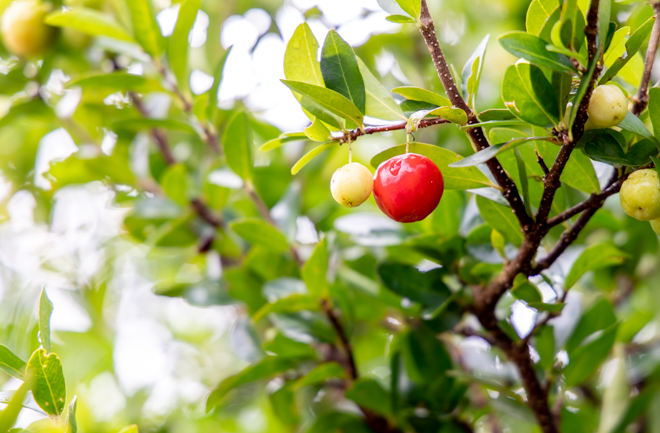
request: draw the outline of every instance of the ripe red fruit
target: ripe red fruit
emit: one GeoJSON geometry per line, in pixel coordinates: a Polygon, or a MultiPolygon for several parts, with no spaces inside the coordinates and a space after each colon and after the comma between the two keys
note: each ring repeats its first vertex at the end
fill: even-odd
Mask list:
{"type": "Polygon", "coordinates": [[[394,157],[380,164],[375,174],[373,191],[376,202],[382,212],[395,221],[406,223],[420,221],[427,217],[437,206],[442,196],[444,189],[444,183],[442,175],[436,164],[426,157],[418,154],[410,153],[394,157]]]}

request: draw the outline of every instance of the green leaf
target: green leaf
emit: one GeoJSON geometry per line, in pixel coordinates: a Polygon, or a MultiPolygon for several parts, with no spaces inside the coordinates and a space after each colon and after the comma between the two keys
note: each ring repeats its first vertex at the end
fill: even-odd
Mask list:
{"type": "Polygon", "coordinates": [[[499,154],[506,151],[514,149],[523,144],[530,141],[549,140],[553,137],[524,137],[522,138],[515,138],[503,143],[496,144],[491,146],[450,165],[450,167],[472,167],[485,162],[495,157],[499,154]]]}
{"type": "MultiPolygon", "coordinates": [[[[573,152],[562,175],[562,181],[572,187],[589,194],[600,191],[599,182],[592,164],[589,158],[580,152],[573,152]]],[[[536,142],[536,147],[548,166],[553,164],[559,152],[560,147],[546,142],[536,142]]]]}
{"type": "Polygon", "coordinates": [[[584,145],[583,150],[585,154],[595,161],[611,164],[626,165],[627,160],[623,147],[625,144],[625,139],[619,132],[609,129],[603,130],[594,130],[586,131],[580,141],[584,145]]]}
{"type": "Polygon", "coordinates": [[[617,321],[613,306],[606,298],[599,298],[594,304],[582,317],[575,328],[575,330],[566,344],[566,349],[569,355],[588,337],[593,334],[614,325],[617,321]]]}
{"type": "Polygon", "coordinates": [[[365,378],[360,378],[345,392],[345,397],[355,402],[360,406],[371,410],[382,415],[387,415],[391,414],[390,396],[380,384],[373,379],[365,378]]]}
{"type": "Polygon", "coordinates": [[[20,380],[24,380],[25,371],[26,363],[17,356],[10,350],[4,345],[0,345],[0,369],[4,370],[8,374],[20,380]]]}
{"type": "Polygon", "coordinates": [[[584,31],[585,22],[584,17],[579,9],[577,0],[568,0],[563,3],[559,21],[554,25],[551,34],[551,38],[554,46],[559,48],[566,52],[567,55],[579,56],[579,51],[583,44],[585,36],[584,31]]]}
{"type": "Polygon", "coordinates": [[[496,203],[481,196],[476,196],[477,204],[481,215],[486,222],[494,229],[498,230],[507,240],[515,245],[520,246],[524,238],[523,234],[520,228],[518,221],[512,212],[510,208],[496,203]]]}
{"type": "Polygon", "coordinates": [[[656,171],[660,178],[660,159],[653,157],[652,156],[652,160],[654,164],[656,171]]]}
{"type": "Polygon", "coordinates": [[[157,59],[163,51],[164,43],[158,23],[157,23],[151,0],[130,1],[130,0],[126,2],[130,11],[131,20],[133,27],[135,38],[145,51],[147,53],[155,59],[157,59]]]}
{"type": "Polygon", "coordinates": [[[655,141],[655,138],[651,132],[647,128],[641,120],[631,112],[628,111],[625,118],[616,126],[620,127],[620,128],[644,137],[655,141]]]}
{"type": "Polygon", "coordinates": [[[218,96],[219,88],[221,84],[224,72],[225,65],[232,50],[231,46],[222,56],[216,65],[213,77],[214,81],[212,86],[208,92],[209,96],[207,110],[207,116],[212,122],[218,109],[218,96]]]}
{"type": "Polygon", "coordinates": [[[526,63],[518,63],[509,67],[505,74],[502,86],[502,97],[507,108],[520,119],[537,126],[548,127],[559,123],[559,109],[557,97],[551,84],[547,79],[540,68],[526,63]]]}
{"type": "Polygon", "coordinates": [[[77,433],[78,431],[77,420],[76,416],[77,408],[77,396],[74,396],[69,406],[69,410],[67,416],[67,422],[69,429],[70,433],[77,433]]]}
{"type": "Polygon", "coordinates": [[[396,0],[399,6],[409,15],[415,20],[419,20],[421,11],[421,0],[396,0]]]}
{"type": "Polygon", "coordinates": [[[599,37],[601,48],[602,49],[604,48],[609,30],[611,14],[612,4],[612,0],[600,0],[599,3],[598,15],[599,21],[599,37]]]}
{"type": "Polygon", "coordinates": [[[449,298],[450,293],[442,281],[442,272],[435,270],[424,273],[409,265],[396,263],[383,263],[377,266],[377,273],[383,285],[392,292],[400,296],[422,304],[425,306],[430,306],[434,309],[442,305],[449,298]]]}
{"type": "Polygon", "coordinates": [[[658,147],[659,143],[654,139],[643,139],[633,145],[626,155],[626,165],[637,167],[651,163],[653,157],[658,156],[658,147]]]}
{"type": "Polygon", "coordinates": [[[390,15],[386,17],[386,20],[396,23],[403,24],[415,23],[416,21],[413,19],[407,16],[401,15],[390,15]]]}
{"type": "Polygon", "coordinates": [[[185,206],[188,204],[188,200],[186,192],[188,189],[187,174],[187,170],[184,164],[180,163],[167,168],[160,182],[166,194],[177,203],[185,206]]]}
{"type": "Polygon", "coordinates": [[[482,112],[478,116],[481,122],[498,121],[504,121],[517,119],[510,110],[506,109],[489,109],[482,112]]]}
{"type": "Polygon", "coordinates": [[[611,244],[600,244],[589,247],[585,250],[576,261],[573,266],[565,281],[565,289],[568,290],[587,272],[623,263],[627,255],[616,248],[611,244]]]}
{"type": "Polygon", "coordinates": [[[330,30],[327,35],[322,51],[321,64],[321,70],[326,87],[344,96],[355,104],[361,113],[365,114],[366,100],[365,84],[358,65],[357,59],[353,50],[339,35],[335,30],[330,30]]]}
{"type": "Polygon", "coordinates": [[[314,158],[326,150],[338,143],[335,141],[331,141],[317,146],[306,154],[299,160],[296,163],[291,169],[291,173],[294,175],[296,174],[306,165],[314,158]]]}
{"type": "Polygon", "coordinates": [[[30,383],[25,381],[13,395],[8,405],[0,413],[0,431],[5,432],[13,432],[14,429],[10,430],[15,424],[22,409],[27,393],[30,389],[30,383]]]}
{"type": "Polygon", "coordinates": [[[514,282],[513,288],[511,290],[511,294],[517,299],[524,301],[529,304],[529,303],[542,302],[542,297],[541,293],[536,285],[532,283],[523,275],[519,274],[516,278],[514,282]]]}
{"type": "Polygon", "coordinates": [[[442,118],[452,123],[463,125],[467,124],[467,115],[464,110],[459,108],[449,107],[440,107],[428,113],[428,115],[434,115],[442,118]]]}
{"type": "Polygon", "coordinates": [[[304,376],[295,382],[294,389],[298,389],[305,386],[309,386],[321,384],[329,379],[336,378],[346,378],[346,372],[342,366],[335,362],[328,362],[317,366],[304,376]]]}
{"type": "Polygon", "coordinates": [[[572,138],[572,133],[573,125],[583,98],[586,94],[587,90],[591,85],[591,81],[602,52],[601,48],[599,47],[587,70],[583,75],[579,86],[575,96],[573,99],[573,103],[569,117],[569,121],[567,126],[570,135],[572,138]]]}
{"type": "Polygon", "coordinates": [[[302,268],[302,277],[310,293],[318,296],[324,293],[327,289],[327,281],[328,259],[327,249],[325,240],[321,240],[316,246],[311,256],[302,268]]]}
{"type": "Polygon", "coordinates": [[[578,385],[593,373],[607,357],[615,341],[618,325],[616,324],[603,331],[602,335],[590,342],[581,346],[574,350],[570,357],[570,363],[563,371],[565,376],[566,386],[570,387],[578,385]]]}
{"type": "Polygon", "coordinates": [[[535,347],[540,357],[539,364],[542,368],[549,370],[554,366],[555,349],[554,328],[551,326],[543,326],[535,337],[536,342],[535,347]]]}
{"type": "Polygon", "coordinates": [[[320,309],[320,305],[318,297],[306,294],[293,294],[285,298],[279,299],[274,302],[265,305],[258,310],[252,317],[253,322],[257,322],[272,313],[295,313],[303,310],[316,311],[320,309]]]}
{"type": "Polygon", "coordinates": [[[526,18],[526,28],[527,32],[543,39],[547,42],[549,42],[549,30],[557,20],[560,12],[559,3],[557,0],[533,0],[528,8],[526,18]]]}
{"type": "Polygon", "coordinates": [[[317,59],[317,54],[319,49],[319,45],[310,28],[306,22],[297,27],[287,46],[284,59],[284,69],[286,80],[298,81],[323,87],[325,85],[319,61],[317,59]]]}
{"type": "Polygon", "coordinates": [[[655,17],[651,17],[634,32],[627,41],[625,45],[625,53],[614,62],[607,70],[602,77],[599,82],[600,85],[605,84],[618,74],[627,63],[634,58],[644,42],[651,32],[655,21],[655,17]]]}
{"type": "Polygon", "coordinates": [[[66,392],[65,381],[60,360],[57,355],[53,353],[47,354],[46,350],[42,349],[38,349],[32,355],[27,365],[26,375],[30,380],[33,397],[39,407],[52,416],[58,416],[62,414],[65,406],[66,392]]]}
{"type": "Polygon", "coordinates": [[[366,109],[365,114],[372,117],[385,120],[407,120],[401,108],[396,102],[387,89],[383,86],[359,57],[357,58],[359,69],[364,81],[366,94],[366,109]]]}
{"type": "Polygon", "coordinates": [[[243,111],[239,111],[229,120],[223,135],[223,147],[227,163],[232,170],[243,179],[251,179],[253,172],[253,167],[251,154],[252,142],[252,132],[247,114],[243,111]]]}
{"type": "Polygon", "coordinates": [[[256,381],[269,378],[277,374],[282,373],[295,367],[295,363],[293,360],[276,356],[267,356],[256,364],[249,366],[237,374],[229,377],[224,380],[217,386],[213,390],[209,396],[206,403],[206,408],[207,412],[216,407],[229,392],[239,386],[256,381]]]}
{"type": "Polygon", "coordinates": [[[462,91],[465,96],[469,106],[474,109],[476,105],[479,84],[483,68],[485,53],[489,41],[490,35],[486,35],[466,62],[462,71],[462,78],[461,83],[462,91]]]}
{"type": "Polygon", "coordinates": [[[147,79],[143,76],[120,72],[107,73],[109,74],[92,72],[88,74],[82,74],[71,80],[66,83],[66,87],[80,86],[86,91],[91,90],[97,92],[104,92],[108,94],[120,91],[126,91],[130,90],[144,93],[155,90],[160,90],[161,86],[154,80],[147,79]]]}
{"type": "Polygon", "coordinates": [[[654,87],[649,90],[649,101],[648,110],[650,119],[653,127],[653,131],[656,136],[660,136],[660,87],[654,87]]]}
{"type": "Polygon", "coordinates": [[[282,387],[270,395],[269,398],[273,411],[278,419],[285,425],[291,428],[295,428],[298,424],[300,420],[299,412],[296,403],[296,396],[291,382],[286,382],[282,387]]]}
{"type": "Polygon", "coordinates": [[[309,126],[304,129],[304,135],[308,138],[314,141],[321,142],[325,142],[331,139],[331,134],[329,130],[323,123],[320,119],[314,118],[313,122],[309,126]]]}
{"type": "Polygon", "coordinates": [[[46,354],[52,351],[50,328],[50,321],[53,309],[53,305],[47,296],[45,289],[42,289],[39,302],[39,336],[42,347],[46,350],[46,354]]]}
{"type": "Polygon", "coordinates": [[[306,141],[308,137],[307,137],[305,133],[285,133],[279,137],[269,141],[265,143],[261,146],[260,151],[264,152],[272,150],[280,147],[286,143],[290,142],[299,141],[306,141]]]}
{"type": "MultiPolygon", "coordinates": [[[[461,156],[449,150],[437,146],[416,142],[410,143],[410,152],[420,154],[425,156],[432,160],[442,172],[446,190],[462,190],[495,186],[475,167],[454,168],[449,165],[463,159],[461,156]]],[[[376,155],[371,159],[370,164],[375,168],[386,160],[398,155],[404,154],[406,150],[406,144],[393,147],[382,152],[376,155]]]]}
{"type": "Polygon", "coordinates": [[[275,251],[284,252],[288,250],[289,246],[285,236],[279,230],[267,223],[257,218],[245,218],[231,223],[231,227],[234,232],[250,243],[258,245],[262,245],[275,251]]]}
{"type": "Polygon", "coordinates": [[[201,4],[201,0],[183,0],[180,5],[177,20],[172,34],[169,39],[169,43],[168,58],[171,69],[180,85],[186,81],[185,72],[186,74],[188,60],[189,38],[190,33],[195,21],[201,4]]]}
{"type": "MultiPolygon", "coordinates": [[[[342,95],[332,90],[322,87],[302,82],[286,80],[281,81],[295,92],[308,97],[316,104],[326,110],[334,114],[352,122],[360,127],[363,123],[363,117],[362,112],[357,108],[353,102],[342,95]]],[[[314,107],[305,106],[303,97],[303,107],[309,109],[314,107]]],[[[310,110],[315,115],[319,117],[314,111],[310,110]]]]}
{"type": "Polygon", "coordinates": [[[443,96],[431,91],[417,87],[407,86],[399,87],[392,89],[392,92],[400,95],[410,100],[427,102],[438,107],[447,106],[452,106],[451,102],[443,96]]]}
{"type": "Polygon", "coordinates": [[[548,51],[546,42],[542,39],[538,37],[524,32],[515,31],[504,34],[499,38],[499,42],[505,50],[514,55],[525,59],[536,65],[546,67],[559,72],[574,73],[575,69],[569,58],[565,55],[548,51]]]}
{"type": "Polygon", "coordinates": [[[63,11],[53,12],[45,17],[44,22],[49,25],[57,27],[66,27],[71,28],[92,36],[104,36],[130,42],[135,42],[135,39],[118,23],[110,16],[96,10],[80,7],[76,7],[63,11]]]}
{"type": "Polygon", "coordinates": [[[531,217],[533,217],[533,213],[531,207],[531,203],[529,185],[526,167],[520,150],[517,147],[514,152],[518,169],[521,189],[523,197],[524,204],[527,214],[531,217]]]}

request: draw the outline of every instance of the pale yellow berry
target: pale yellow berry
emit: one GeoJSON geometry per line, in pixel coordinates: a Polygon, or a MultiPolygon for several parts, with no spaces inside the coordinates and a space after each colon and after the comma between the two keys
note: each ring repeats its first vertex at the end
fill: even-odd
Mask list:
{"type": "Polygon", "coordinates": [[[336,170],[331,179],[331,192],[334,199],[343,206],[348,207],[354,207],[358,206],[368,199],[373,189],[373,178],[371,172],[364,166],[358,163],[354,162],[342,167],[336,170]]]}
{"type": "Polygon", "coordinates": [[[660,235],[660,218],[652,220],[651,219],[650,223],[653,230],[659,237],[660,235]]]}
{"type": "Polygon", "coordinates": [[[628,101],[624,93],[618,86],[611,84],[599,86],[594,90],[589,103],[588,112],[589,118],[595,126],[605,128],[618,125],[626,116],[628,111],[628,101]]]}
{"type": "Polygon", "coordinates": [[[51,8],[50,4],[43,4],[36,0],[16,0],[9,5],[2,15],[0,22],[0,29],[3,43],[9,52],[19,57],[30,58],[43,53],[51,46],[55,39],[56,31],[54,27],[44,24],[43,19],[51,8]]]}
{"type": "Polygon", "coordinates": [[[648,221],[660,218],[660,184],[657,172],[653,169],[644,169],[633,172],[626,180],[623,184],[620,191],[620,198],[623,209],[627,214],[636,219],[643,221],[648,221]]]}

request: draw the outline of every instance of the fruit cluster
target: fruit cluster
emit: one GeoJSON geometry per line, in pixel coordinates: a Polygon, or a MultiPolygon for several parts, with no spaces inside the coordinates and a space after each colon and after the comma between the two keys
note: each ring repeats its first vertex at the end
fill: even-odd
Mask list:
{"type": "Polygon", "coordinates": [[[340,204],[347,207],[355,207],[367,200],[373,190],[375,201],[382,212],[395,221],[407,223],[420,221],[427,217],[438,205],[444,190],[444,183],[442,175],[437,166],[428,158],[419,154],[407,153],[392,158],[380,164],[373,178],[369,170],[364,166],[358,163],[350,163],[338,169],[333,175],[331,181],[331,190],[333,198],[340,204]]]}
{"type": "Polygon", "coordinates": [[[657,171],[653,169],[644,169],[633,172],[622,185],[620,192],[620,196],[621,204],[625,213],[634,218],[641,221],[650,221],[651,226],[656,234],[660,235],[660,182],[657,171]]]}

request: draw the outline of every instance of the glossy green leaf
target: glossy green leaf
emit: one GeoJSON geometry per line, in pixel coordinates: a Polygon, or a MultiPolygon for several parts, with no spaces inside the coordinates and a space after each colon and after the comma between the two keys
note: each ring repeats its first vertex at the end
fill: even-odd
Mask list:
{"type": "Polygon", "coordinates": [[[321,307],[318,298],[315,296],[304,294],[293,294],[293,295],[277,300],[276,301],[265,305],[252,316],[253,321],[257,322],[272,313],[293,313],[305,310],[310,311],[320,310],[321,307]]]}
{"type": "Polygon", "coordinates": [[[130,11],[131,20],[133,27],[135,38],[145,51],[147,53],[155,59],[157,59],[163,51],[164,43],[159,26],[156,20],[155,14],[151,0],[141,0],[139,1],[127,1],[126,3],[130,11]]]}
{"type": "Polygon", "coordinates": [[[609,29],[611,19],[612,7],[612,0],[600,0],[599,3],[598,15],[599,21],[599,38],[601,46],[601,49],[603,49],[605,45],[609,29]]]}
{"type": "Polygon", "coordinates": [[[625,144],[625,140],[621,133],[610,129],[594,130],[586,131],[579,143],[583,145],[584,153],[592,159],[601,162],[611,164],[626,165],[627,161],[624,149],[625,144]]]}
{"type": "Polygon", "coordinates": [[[385,18],[389,21],[400,24],[410,24],[410,23],[414,24],[416,21],[413,19],[407,16],[401,15],[390,15],[385,18]]]}
{"type": "Polygon", "coordinates": [[[562,9],[559,20],[553,27],[551,34],[551,38],[554,46],[564,49],[566,53],[578,58],[580,49],[584,42],[585,37],[584,30],[585,22],[584,17],[579,9],[577,0],[568,0],[563,2],[562,9]]]}
{"type": "Polygon", "coordinates": [[[327,289],[328,254],[325,240],[321,240],[316,246],[312,254],[303,267],[301,273],[309,292],[317,296],[322,295],[327,289]]]}
{"type": "Polygon", "coordinates": [[[34,399],[41,409],[52,416],[59,416],[63,411],[65,406],[66,394],[65,380],[63,374],[61,361],[57,355],[53,353],[47,354],[46,350],[39,349],[32,354],[27,366],[26,376],[30,379],[32,394],[34,399]]]}
{"type": "Polygon", "coordinates": [[[264,246],[275,251],[283,252],[288,250],[289,246],[285,236],[279,230],[262,220],[255,218],[245,218],[231,223],[231,227],[234,232],[250,243],[264,246]]]}
{"type": "Polygon", "coordinates": [[[329,130],[323,123],[320,119],[314,118],[313,122],[309,126],[304,129],[304,135],[308,138],[314,141],[321,142],[325,142],[331,139],[331,134],[329,130]]]}
{"type": "Polygon", "coordinates": [[[239,386],[260,380],[269,378],[278,374],[294,368],[296,364],[293,360],[276,356],[267,356],[256,364],[249,366],[236,375],[231,376],[224,380],[217,386],[213,390],[209,396],[206,403],[206,408],[207,412],[219,405],[225,396],[232,390],[239,386]]]}
{"type": "Polygon", "coordinates": [[[552,368],[554,364],[555,352],[555,341],[553,327],[548,325],[541,327],[535,337],[535,347],[540,357],[539,364],[542,368],[548,370],[552,368]]]}
{"type": "Polygon", "coordinates": [[[620,72],[635,56],[640,49],[643,43],[650,34],[655,22],[655,17],[651,17],[635,31],[625,43],[625,52],[622,56],[615,60],[613,64],[606,70],[599,82],[599,84],[604,84],[610,80],[620,72]]]}
{"type": "Polygon", "coordinates": [[[505,106],[515,115],[519,118],[534,125],[545,127],[556,125],[559,121],[559,112],[558,101],[552,86],[539,67],[525,63],[518,63],[509,67],[505,74],[502,86],[502,96],[505,106]]]}
{"type": "Polygon", "coordinates": [[[566,290],[570,289],[585,273],[598,269],[615,265],[620,264],[624,261],[626,254],[622,252],[610,244],[599,244],[587,248],[580,256],[574,264],[570,272],[566,278],[565,285],[566,290]]]}
{"type": "Polygon", "coordinates": [[[169,39],[168,55],[171,69],[180,84],[186,80],[185,74],[187,69],[188,60],[189,36],[201,4],[201,0],[183,0],[180,5],[177,20],[172,34],[169,39]]]}
{"type": "Polygon", "coordinates": [[[658,156],[658,149],[659,143],[654,139],[643,139],[634,144],[626,154],[626,165],[637,167],[646,165],[652,162],[652,158],[658,156]]]}
{"type": "Polygon", "coordinates": [[[503,143],[495,144],[457,162],[450,164],[450,167],[470,167],[487,162],[489,160],[495,157],[499,154],[506,151],[512,150],[525,143],[531,141],[548,140],[552,137],[526,137],[522,138],[515,138],[503,143]]]}
{"type": "Polygon", "coordinates": [[[66,27],[71,28],[92,36],[104,36],[130,42],[135,42],[135,40],[115,19],[108,15],[97,10],[80,7],[76,7],[68,10],[54,12],[46,16],[44,23],[57,27],[66,27]]]}
{"type": "Polygon", "coordinates": [[[579,384],[591,375],[607,357],[615,341],[617,329],[618,325],[615,324],[603,331],[602,335],[592,341],[577,348],[572,352],[569,365],[563,370],[566,381],[566,386],[571,387],[579,384]]]}
{"type": "Polygon", "coordinates": [[[516,118],[510,110],[506,109],[489,109],[482,112],[478,116],[481,122],[500,121],[515,120],[516,118]]]}
{"type": "MultiPolygon", "coordinates": [[[[462,190],[494,186],[476,167],[453,168],[449,165],[463,159],[460,155],[438,146],[415,142],[410,144],[410,152],[420,154],[425,156],[432,160],[438,167],[442,173],[445,184],[445,189],[454,190],[462,190]]],[[[406,144],[393,147],[382,152],[376,155],[371,159],[370,164],[376,169],[380,163],[394,156],[404,154],[406,149],[406,144]]]]}
{"type": "Polygon", "coordinates": [[[486,49],[491,35],[486,35],[466,62],[463,68],[461,83],[462,91],[465,96],[469,106],[474,109],[476,105],[479,84],[483,68],[486,49]]]}
{"type": "Polygon", "coordinates": [[[307,137],[305,133],[293,133],[291,134],[283,134],[279,137],[269,141],[265,143],[260,147],[260,151],[264,152],[272,150],[280,147],[285,144],[289,142],[300,141],[306,141],[308,137],[307,137]]]}
{"type": "Polygon", "coordinates": [[[386,120],[407,120],[401,108],[396,102],[387,89],[383,86],[359,57],[357,58],[359,69],[364,81],[366,94],[366,109],[365,114],[371,117],[386,120]]]}
{"type": "MultiPolygon", "coordinates": [[[[306,22],[297,27],[288,44],[285,52],[284,63],[284,67],[285,77],[289,80],[298,81],[322,87],[325,87],[320,64],[318,57],[319,45],[310,28],[306,22]]],[[[302,96],[294,92],[294,96],[301,102],[302,96]]]]}
{"type": "Polygon", "coordinates": [[[179,163],[167,168],[161,180],[161,184],[168,197],[169,197],[179,204],[186,206],[188,204],[188,200],[186,192],[188,189],[187,170],[184,164],[179,163]]]}
{"type": "Polygon", "coordinates": [[[518,221],[510,208],[506,207],[480,196],[477,196],[477,204],[481,215],[488,225],[502,233],[507,240],[515,245],[520,246],[524,238],[523,234],[520,228],[518,221]]]}
{"type": "Polygon", "coordinates": [[[18,379],[23,380],[24,378],[26,363],[17,356],[4,345],[0,345],[0,369],[4,370],[8,374],[18,379]]]}
{"type": "Polygon", "coordinates": [[[514,286],[511,290],[511,294],[517,299],[524,301],[529,304],[529,303],[542,302],[542,297],[541,293],[536,285],[532,283],[525,277],[519,274],[514,282],[514,286]]]}
{"type": "Polygon", "coordinates": [[[464,110],[459,108],[449,107],[440,107],[428,113],[428,115],[432,115],[440,117],[452,123],[463,125],[467,124],[467,115],[464,110]]]}
{"type": "Polygon", "coordinates": [[[549,31],[557,20],[560,10],[560,2],[557,0],[533,0],[530,4],[526,16],[526,29],[528,33],[541,38],[548,42],[549,42],[549,31]]]}
{"type": "Polygon", "coordinates": [[[52,352],[52,348],[50,326],[50,321],[53,310],[53,305],[47,296],[45,289],[42,289],[39,301],[39,336],[42,347],[46,350],[46,354],[52,352]]]}
{"type": "Polygon", "coordinates": [[[429,90],[424,89],[417,87],[406,86],[404,87],[399,87],[392,89],[392,92],[400,95],[410,100],[427,102],[438,107],[447,106],[452,106],[451,102],[445,97],[429,90]]]}
{"type": "Polygon", "coordinates": [[[353,50],[339,35],[335,30],[330,30],[323,45],[321,61],[321,70],[326,87],[344,96],[352,102],[358,108],[361,113],[365,114],[366,100],[365,84],[358,65],[357,59],[353,50]]]}
{"type": "Polygon", "coordinates": [[[569,58],[562,54],[551,52],[546,47],[546,42],[539,37],[523,32],[510,32],[503,35],[499,38],[499,42],[505,50],[514,55],[527,60],[536,65],[546,67],[559,72],[572,73],[576,71],[569,58]]]}
{"type": "Polygon", "coordinates": [[[442,273],[435,270],[423,273],[411,266],[397,263],[383,263],[377,266],[377,273],[383,285],[392,292],[400,296],[422,304],[436,308],[443,304],[450,296],[449,290],[445,287],[442,281],[442,273]]]}
{"type": "Polygon", "coordinates": [[[300,416],[298,408],[296,404],[296,395],[294,391],[294,385],[290,382],[287,383],[269,396],[269,400],[276,417],[285,425],[292,428],[296,427],[300,421],[300,416]]]}
{"type": "Polygon", "coordinates": [[[390,398],[387,392],[379,383],[372,379],[366,378],[361,378],[353,383],[352,387],[347,390],[345,394],[346,397],[361,406],[383,415],[388,415],[391,411],[390,398]]]}
{"type": "Polygon", "coordinates": [[[416,20],[420,19],[421,5],[421,0],[396,0],[399,6],[409,15],[416,20]]]}
{"type": "Polygon", "coordinates": [[[653,127],[653,131],[656,136],[660,136],[660,88],[654,87],[649,90],[649,101],[648,110],[650,119],[653,127]]]}
{"type": "Polygon", "coordinates": [[[253,174],[253,166],[251,153],[252,149],[252,132],[247,114],[243,111],[239,111],[229,120],[224,132],[222,140],[224,152],[226,157],[227,163],[232,170],[243,179],[250,179],[253,174]]]}
{"type": "MultiPolygon", "coordinates": [[[[322,87],[302,82],[286,80],[281,81],[295,92],[307,97],[324,109],[354,123],[359,126],[363,124],[363,115],[353,102],[342,95],[332,90],[322,87]]],[[[312,111],[313,114],[318,116],[318,114],[312,111]]],[[[303,97],[303,106],[305,106],[303,97]]]]}
{"type": "Polygon", "coordinates": [[[606,298],[600,298],[592,305],[586,313],[582,316],[569,340],[566,344],[566,349],[569,355],[577,348],[591,335],[597,332],[605,329],[615,324],[617,320],[612,304],[606,298]]]}
{"type": "Polygon", "coordinates": [[[70,404],[69,405],[69,409],[67,415],[67,422],[70,433],[78,433],[78,427],[76,415],[77,411],[77,396],[74,396],[70,404]]]}
{"type": "Polygon", "coordinates": [[[641,120],[631,112],[628,111],[625,118],[616,126],[620,127],[620,128],[641,136],[655,141],[655,138],[651,132],[647,128],[641,120]]]}
{"type": "Polygon", "coordinates": [[[97,92],[103,91],[109,94],[114,92],[131,90],[139,92],[147,92],[161,89],[161,86],[154,80],[147,79],[143,76],[120,72],[106,73],[94,73],[83,74],[71,80],[66,83],[67,87],[81,86],[85,92],[89,90],[97,92]]]}
{"type": "Polygon", "coordinates": [[[299,160],[294,165],[291,170],[291,172],[294,176],[296,174],[306,165],[314,158],[326,150],[338,143],[335,141],[331,141],[320,145],[316,147],[307,153],[299,160]]]}
{"type": "Polygon", "coordinates": [[[311,386],[321,384],[329,379],[338,378],[346,378],[346,372],[342,366],[335,362],[329,362],[317,366],[304,376],[296,381],[294,387],[296,389],[306,386],[311,386]]]}

